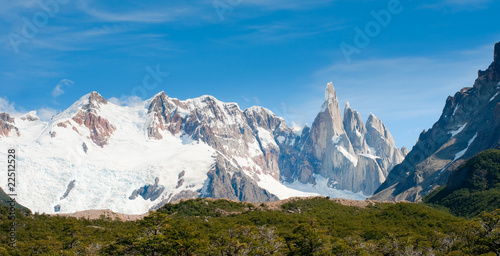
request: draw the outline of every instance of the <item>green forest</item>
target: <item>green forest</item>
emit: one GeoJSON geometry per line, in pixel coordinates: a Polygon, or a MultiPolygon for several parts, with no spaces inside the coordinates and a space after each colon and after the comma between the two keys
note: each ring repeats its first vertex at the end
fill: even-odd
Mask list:
{"type": "Polygon", "coordinates": [[[11,223],[8,219],[8,208],[2,208],[2,229],[0,251],[1,255],[216,255],[497,255],[500,250],[499,235],[500,211],[485,213],[471,219],[456,217],[448,213],[422,204],[406,203],[376,203],[365,208],[344,206],[326,198],[291,200],[275,209],[270,209],[264,204],[256,205],[225,200],[195,199],[175,204],[169,204],[139,221],[125,222],[102,218],[95,220],[78,219],[71,217],[56,217],[43,214],[28,214],[18,210],[16,221],[16,247],[8,246],[9,241],[8,232],[11,223]]]}
{"type": "Polygon", "coordinates": [[[449,210],[453,215],[468,217],[473,217],[484,211],[492,211],[500,208],[500,150],[496,149],[490,149],[482,152],[467,161],[458,168],[450,177],[447,185],[436,190],[423,198],[423,201],[438,208],[443,207],[449,210]]]}
{"type": "Polygon", "coordinates": [[[500,208],[499,204],[500,174],[500,150],[488,150],[465,162],[451,177],[448,185],[428,195],[422,203],[368,203],[364,206],[346,206],[324,197],[290,200],[280,203],[257,204],[202,198],[188,200],[175,204],[168,204],[139,221],[121,221],[103,217],[93,220],[38,214],[21,207],[15,209],[15,219],[6,203],[10,198],[1,196],[0,224],[3,231],[0,235],[0,255],[221,255],[500,255],[500,208]],[[16,246],[9,246],[11,239],[11,229],[15,230],[16,246]]]}

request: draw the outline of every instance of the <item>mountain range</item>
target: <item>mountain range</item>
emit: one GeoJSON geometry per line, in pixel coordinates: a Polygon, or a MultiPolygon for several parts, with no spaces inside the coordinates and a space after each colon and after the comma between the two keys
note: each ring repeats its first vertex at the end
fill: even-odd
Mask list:
{"type": "Polygon", "coordinates": [[[0,114],[0,139],[2,146],[18,148],[17,201],[35,212],[54,213],[65,213],[94,209],[110,209],[116,212],[131,214],[141,214],[181,198],[209,197],[254,202],[274,201],[291,197],[320,195],[361,200],[372,194],[385,180],[391,168],[404,160],[404,153],[395,146],[392,136],[381,120],[372,114],[364,124],[359,114],[347,104],[342,116],[333,83],[328,83],[325,92],[325,101],[311,127],[304,127],[300,132],[290,128],[281,117],[262,107],[252,107],[242,111],[236,103],[224,103],[209,95],[181,101],[160,92],[152,98],[131,106],[114,105],[95,91],[85,95],[64,111],[54,116],[47,122],[41,121],[34,111],[15,117],[7,113],[0,114]]]}
{"type": "Polygon", "coordinates": [[[328,83],[325,90],[325,100],[312,125],[294,131],[283,119],[264,107],[253,107],[243,110],[235,103],[221,102],[211,95],[185,100],[174,99],[161,92],[147,100],[128,106],[113,104],[94,91],[85,95],[64,111],[52,117],[50,121],[41,121],[34,111],[17,116],[7,113],[0,113],[0,138],[2,149],[1,156],[6,159],[7,148],[17,148],[18,169],[16,179],[17,201],[35,212],[64,213],[96,209],[110,209],[116,212],[130,214],[141,214],[182,198],[210,197],[252,202],[265,202],[288,198],[319,195],[359,200],[370,198],[381,201],[419,201],[424,196],[444,185],[453,187],[448,178],[469,158],[484,150],[500,147],[500,42],[494,48],[494,60],[487,70],[479,72],[473,87],[464,88],[447,99],[441,117],[429,130],[424,130],[411,150],[397,148],[391,134],[382,121],[372,113],[364,123],[359,113],[346,104],[342,113],[337,96],[332,83],[328,83]]]}

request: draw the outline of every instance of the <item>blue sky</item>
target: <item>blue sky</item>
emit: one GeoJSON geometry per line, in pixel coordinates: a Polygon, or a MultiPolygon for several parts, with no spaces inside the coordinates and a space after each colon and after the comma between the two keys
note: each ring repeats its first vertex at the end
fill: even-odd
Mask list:
{"type": "Polygon", "coordinates": [[[116,0],[101,1],[89,0],[3,0],[0,12],[0,111],[17,112],[36,110],[45,119],[66,108],[86,93],[97,91],[106,98],[125,104],[151,97],[163,89],[169,96],[183,99],[212,94],[222,101],[237,102],[242,109],[255,105],[267,107],[285,119],[289,125],[311,124],[320,109],[326,84],[332,80],[342,106],[346,101],[366,119],[370,112],[381,118],[392,133],[398,146],[412,147],[421,131],[430,127],[438,119],[447,97],[463,87],[472,85],[479,69],[486,69],[493,59],[493,45],[500,40],[500,28],[498,19],[499,1],[487,0],[440,0],[436,1],[384,0],[274,0],[240,0],[144,1],[116,0]],[[355,41],[359,29],[368,36],[366,41],[355,41]],[[351,45],[352,54],[344,54],[341,45],[351,45]],[[381,22],[372,13],[382,17],[381,22]]]}

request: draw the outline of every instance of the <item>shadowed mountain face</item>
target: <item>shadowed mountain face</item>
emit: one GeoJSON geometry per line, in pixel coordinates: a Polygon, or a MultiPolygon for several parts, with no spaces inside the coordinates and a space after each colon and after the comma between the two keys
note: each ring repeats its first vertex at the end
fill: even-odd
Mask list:
{"type": "Polygon", "coordinates": [[[448,97],[440,119],[427,131],[421,133],[418,141],[402,163],[398,165],[392,170],[387,179],[378,189],[373,198],[379,200],[399,200],[417,201],[434,189],[445,184],[451,172],[459,166],[465,160],[486,149],[498,148],[500,144],[500,43],[496,43],[494,53],[494,60],[487,70],[478,72],[478,77],[472,87],[464,88],[456,93],[454,97],[448,97]]]}

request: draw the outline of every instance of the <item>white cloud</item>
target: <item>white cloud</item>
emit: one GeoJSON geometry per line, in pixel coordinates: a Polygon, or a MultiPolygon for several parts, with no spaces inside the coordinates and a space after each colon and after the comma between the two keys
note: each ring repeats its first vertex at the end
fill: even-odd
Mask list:
{"type": "MultiPolygon", "coordinates": [[[[117,11],[117,7],[109,8],[101,1],[80,0],[76,3],[79,10],[89,16],[99,21],[110,22],[156,23],[175,22],[181,21],[197,24],[193,21],[201,20],[219,22],[218,16],[214,7],[215,0],[197,0],[188,2],[182,1],[169,1],[167,4],[163,3],[160,5],[153,6],[149,3],[134,2],[134,3],[127,2],[128,7],[117,11]]],[[[254,7],[260,10],[276,11],[277,10],[301,10],[317,8],[335,1],[336,0],[297,0],[293,1],[285,0],[276,0],[272,1],[264,0],[244,0],[240,1],[235,1],[232,5],[231,9],[254,7]]],[[[224,0],[223,3],[228,2],[224,0]]]]}
{"type": "Polygon", "coordinates": [[[55,97],[62,95],[65,92],[61,89],[61,85],[59,83],[54,89],[52,92],[52,96],[55,97]]]}
{"type": "Polygon", "coordinates": [[[469,11],[471,10],[487,8],[487,5],[493,1],[491,0],[444,0],[431,4],[424,4],[420,7],[423,9],[447,10],[456,11],[469,11]]]}
{"type": "Polygon", "coordinates": [[[284,0],[276,0],[272,1],[266,0],[243,0],[241,4],[242,5],[255,6],[271,10],[291,10],[298,9],[302,10],[310,8],[314,8],[323,5],[333,2],[335,0],[298,0],[294,1],[284,0]]]}
{"type": "Polygon", "coordinates": [[[253,99],[257,105],[260,105],[260,101],[258,97],[253,97],[253,99]]]}
{"type": "Polygon", "coordinates": [[[482,4],[492,2],[492,0],[448,0],[444,1],[446,4],[455,5],[471,5],[482,4]]]}
{"type": "Polygon", "coordinates": [[[56,86],[53,90],[52,92],[52,96],[55,97],[57,97],[63,94],[64,94],[64,87],[69,87],[74,84],[74,82],[68,79],[62,79],[56,86]]]}
{"type": "Polygon", "coordinates": [[[0,113],[4,113],[4,112],[14,116],[18,116],[22,114],[21,112],[17,110],[14,102],[11,103],[7,98],[0,97],[0,113]]]}
{"type": "Polygon", "coordinates": [[[199,12],[199,4],[181,5],[176,6],[172,4],[169,6],[165,7],[165,5],[159,6],[140,6],[138,3],[133,9],[120,12],[115,10],[111,11],[106,11],[103,5],[99,6],[97,1],[78,1],[78,8],[86,14],[100,21],[111,22],[128,22],[151,23],[161,23],[174,21],[199,16],[197,17],[202,17],[199,12]]]}
{"type": "Polygon", "coordinates": [[[136,96],[123,96],[119,98],[113,97],[109,98],[108,101],[116,105],[123,106],[127,106],[131,107],[136,106],[143,103],[143,101],[140,97],[136,96]]]}
{"type": "Polygon", "coordinates": [[[0,13],[2,16],[2,18],[12,17],[19,14],[19,12],[29,10],[33,10],[40,9],[40,7],[37,1],[29,0],[30,1],[23,0],[20,0],[16,1],[2,1],[2,8],[0,8],[0,13]]]}
{"type": "Polygon", "coordinates": [[[295,133],[301,133],[303,129],[307,123],[303,124],[299,124],[294,121],[291,122],[291,127],[295,133]]]}
{"type": "Polygon", "coordinates": [[[56,110],[52,108],[48,107],[44,107],[37,110],[37,114],[39,118],[43,121],[50,121],[52,117],[58,113],[59,111],[56,110]]]}
{"type": "MultiPolygon", "coordinates": [[[[9,114],[14,117],[19,117],[27,113],[29,111],[24,110],[23,108],[19,107],[13,102],[9,102],[7,98],[0,97],[0,113],[4,112],[9,114]]],[[[43,121],[49,121],[52,117],[58,113],[58,111],[52,108],[48,107],[44,107],[37,110],[37,116],[43,121]]]]}

